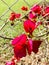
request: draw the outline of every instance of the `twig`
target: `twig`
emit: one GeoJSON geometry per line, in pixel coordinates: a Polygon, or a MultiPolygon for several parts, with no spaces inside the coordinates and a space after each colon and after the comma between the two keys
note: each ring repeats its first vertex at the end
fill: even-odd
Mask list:
{"type": "Polygon", "coordinates": [[[4,39],[13,40],[13,38],[11,38],[5,37],[0,35],[0,37],[4,39]]]}
{"type": "Polygon", "coordinates": [[[44,34],[35,36],[36,37],[41,37],[47,34],[49,34],[49,31],[45,33],[44,34]]]}
{"type": "MultiPolygon", "coordinates": [[[[47,34],[49,34],[49,32],[45,33],[41,35],[35,36],[33,37],[41,37],[47,34]]],[[[5,37],[0,35],[1,38],[6,39],[13,40],[13,38],[11,38],[5,37]]]]}
{"type": "Polygon", "coordinates": [[[49,15],[49,13],[45,14],[42,18],[41,16],[40,20],[44,18],[49,15]]]}

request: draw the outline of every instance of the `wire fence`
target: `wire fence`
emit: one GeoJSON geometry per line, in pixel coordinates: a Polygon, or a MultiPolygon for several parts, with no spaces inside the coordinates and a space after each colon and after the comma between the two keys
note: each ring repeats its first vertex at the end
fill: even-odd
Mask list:
{"type": "MultiPolygon", "coordinates": [[[[4,29],[4,27],[8,24],[9,20],[9,19],[10,18],[5,16],[7,15],[9,11],[14,12],[16,11],[12,9],[13,5],[14,7],[16,3],[17,4],[19,1],[22,2],[20,0],[16,0],[11,4],[9,5],[5,0],[1,0],[2,3],[6,5],[4,6],[7,6],[7,8],[0,16],[0,21],[4,21],[3,22],[2,26],[0,26],[0,31],[4,29]],[[5,19],[6,20],[3,19],[4,17],[5,19]]],[[[30,8],[32,5],[31,5],[25,0],[22,1],[30,8]]],[[[21,19],[26,15],[28,14],[28,12],[22,16],[21,19]]],[[[13,26],[15,26],[20,22],[18,22],[13,26]]],[[[17,9],[16,13],[18,11],[17,9]]],[[[7,31],[6,29],[5,33],[7,31]]],[[[16,32],[15,29],[14,31],[16,32]]],[[[9,15],[8,14],[8,16],[9,16],[9,15]]],[[[20,19],[20,21],[21,21],[21,20],[20,19]]],[[[13,29],[13,28],[12,27],[12,29],[13,29]]],[[[1,37],[1,36],[0,35],[0,37],[1,37]]]]}
{"type": "MultiPolygon", "coordinates": [[[[4,23],[0,28],[0,32],[8,22],[9,21],[8,18],[6,18],[6,15],[9,11],[14,12],[15,12],[12,8],[13,6],[19,2],[19,0],[15,0],[9,7],[8,2],[7,4],[5,0],[1,0],[2,3],[3,1],[3,5],[4,3],[6,7],[7,5],[7,9],[1,14],[3,15],[0,15],[0,21],[3,21],[7,23],[4,23]],[[2,18],[5,16],[6,19],[4,20],[2,18]]],[[[31,6],[26,0],[22,0],[27,4],[27,6],[31,7],[31,6]]],[[[21,19],[23,17],[22,15],[21,19]]],[[[24,14],[24,16],[25,16],[25,15],[24,14]]]]}
{"type": "MultiPolygon", "coordinates": [[[[18,4],[16,3],[20,0],[17,0],[9,6],[6,2],[7,1],[1,0],[8,8],[7,9],[0,17],[1,20],[1,16],[2,17],[7,14],[9,10],[14,12],[14,10],[12,10],[12,7],[16,4],[18,4]]],[[[31,6],[26,0],[22,0],[30,7],[31,6]]]]}
{"type": "MultiPolygon", "coordinates": [[[[15,10],[12,9],[13,6],[19,2],[19,0],[16,0],[9,7],[8,3],[5,0],[1,0],[7,6],[7,8],[4,13],[2,13],[2,15],[0,16],[0,21],[4,21],[4,24],[0,27],[0,32],[6,25],[9,22],[9,17],[6,20],[3,20],[2,17],[4,17],[10,10],[11,12],[15,12],[15,10]]],[[[30,5],[26,0],[23,0],[30,9],[32,7],[33,4],[30,5]]],[[[28,14],[29,11],[21,17],[21,19],[28,14]]],[[[38,28],[40,34],[44,33],[40,31],[40,28],[38,28]]],[[[16,26],[20,22],[16,23],[16,26]]],[[[36,3],[36,4],[39,4],[39,3],[36,3]]],[[[40,19],[42,19],[41,17],[40,19]]],[[[46,30],[44,29],[44,30],[46,30]]],[[[40,2],[41,3],[41,2],[40,2]]],[[[20,20],[21,21],[21,20],[20,20]]],[[[1,36],[0,37],[1,37],[1,36]]]]}
{"type": "MultiPolygon", "coordinates": [[[[14,12],[15,12],[12,8],[13,6],[19,2],[19,0],[15,0],[9,7],[8,2],[7,4],[5,0],[1,0],[2,3],[3,1],[3,5],[4,3],[6,7],[7,5],[7,9],[1,14],[3,15],[0,15],[0,21],[3,21],[4,22],[0,28],[0,31],[4,28],[9,21],[9,18],[8,20],[9,16],[7,19],[6,16],[6,15],[9,11],[14,12]],[[6,19],[5,20],[1,19],[5,16],[6,19]]],[[[29,2],[27,2],[24,0],[23,1],[29,6],[31,6],[27,3],[29,2]]]]}

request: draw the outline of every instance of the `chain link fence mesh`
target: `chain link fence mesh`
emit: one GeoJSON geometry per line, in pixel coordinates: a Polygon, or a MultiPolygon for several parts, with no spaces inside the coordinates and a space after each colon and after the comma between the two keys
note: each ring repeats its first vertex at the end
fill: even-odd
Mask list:
{"type": "MultiPolygon", "coordinates": [[[[16,31],[11,27],[7,28],[8,29],[4,29],[4,26],[6,28],[6,24],[8,26],[7,22],[8,23],[9,22],[8,18],[9,18],[11,12],[14,12],[21,13],[23,18],[24,15],[25,17],[26,11],[25,13],[21,11],[22,4],[23,6],[25,6],[23,5],[28,6],[29,9],[32,5],[33,5],[31,1],[32,0],[26,1],[28,0],[20,0],[22,1],[18,0],[13,0],[9,1],[9,4],[8,1],[4,0],[0,0],[1,3],[0,4],[1,4],[0,7],[1,10],[0,11],[1,12],[0,15],[0,23],[1,21],[0,27],[0,31],[3,29],[5,34],[5,32],[8,32],[9,28],[13,29],[16,33],[16,31]],[[13,1],[13,2],[12,3],[12,1],[13,1]],[[19,6],[19,4],[20,4],[20,5],[19,6]]],[[[20,23],[18,22],[17,21],[14,27],[14,29],[16,25],[20,23]]],[[[33,3],[35,3],[34,0],[33,3]]],[[[36,2],[37,2],[37,1],[36,0],[36,2]]],[[[2,32],[1,31],[1,33],[2,33],[2,32]]],[[[20,31],[20,33],[21,33],[21,32],[20,31]]]]}

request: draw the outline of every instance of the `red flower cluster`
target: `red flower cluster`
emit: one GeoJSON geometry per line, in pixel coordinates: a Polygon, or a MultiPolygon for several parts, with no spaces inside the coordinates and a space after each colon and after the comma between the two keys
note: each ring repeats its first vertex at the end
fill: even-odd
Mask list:
{"type": "Polygon", "coordinates": [[[18,14],[14,12],[12,12],[9,19],[10,21],[14,21],[15,19],[20,18],[21,14],[18,14]]]}
{"type": "Polygon", "coordinates": [[[15,38],[14,40],[13,38],[12,44],[14,47],[14,54],[17,59],[22,57],[26,56],[26,42],[27,38],[25,34],[24,34],[20,36],[15,38]]]}
{"type": "Polygon", "coordinates": [[[37,16],[41,14],[42,9],[41,6],[37,5],[36,5],[32,7],[30,12],[28,14],[28,19],[24,21],[24,28],[26,32],[32,35],[32,32],[38,27],[36,26],[40,26],[38,25],[42,23],[42,22],[37,23],[36,20],[37,16]]]}
{"type": "Polygon", "coordinates": [[[23,6],[21,9],[24,11],[28,11],[28,7],[23,6]]]}
{"type": "Polygon", "coordinates": [[[34,5],[31,9],[31,11],[36,13],[39,14],[41,13],[41,6],[37,5],[34,5]]]}
{"type": "MultiPolygon", "coordinates": [[[[14,38],[12,41],[12,43],[14,51],[14,56],[17,60],[21,58],[26,56],[28,52],[29,56],[33,50],[34,53],[36,53],[38,52],[38,49],[42,41],[40,40],[32,40],[31,38],[27,38],[29,37],[25,34],[23,34],[19,36],[14,38]],[[26,50],[27,50],[27,51],[26,52],[26,50]]],[[[30,37],[31,36],[33,32],[37,27],[38,26],[40,26],[38,25],[43,23],[41,22],[36,22],[36,19],[38,15],[43,14],[42,12],[41,14],[42,9],[41,6],[37,5],[36,5],[32,7],[30,12],[27,14],[27,18],[24,22],[23,25],[26,32],[29,33],[30,37]]],[[[16,19],[16,18],[20,18],[21,14],[11,13],[10,20],[12,21],[16,19]]],[[[46,7],[45,10],[44,15],[47,13],[49,13],[49,7],[46,7]]],[[[21,8],[23,11],[27,11],[28,9],[28,8],[24,6],[21,8]]],[[[11,62],[13,64],[9,64],[8,63],[5,65],[11,65],[14,64],[12,65],[16,65],[15,64],[11,62]]]]}
{"type": "Polygon", "coordinates": [[[26,49],[27,49],[29,56],[33,50],[34,53],[36,53],[38,52],[38,49],[41,43],[41,41],[35,41],[37,40],[32,41],[32,39],[27,39],[27,36],[24,34],[20,35],[22,36],[17,37],[12,40],[12,44],[14,48],[14,56],[15,56],[17,60],[23,57],[25,57],[27,52],[26,53],[26,49]]]}
{"type": "Polygon", "coordinates": [[[32,32],[37,28],[36,21],[32,21],[28,19],[29,20],[24,21],[24,28],[26,32],[31,34],[32,36],[32,32]]]}

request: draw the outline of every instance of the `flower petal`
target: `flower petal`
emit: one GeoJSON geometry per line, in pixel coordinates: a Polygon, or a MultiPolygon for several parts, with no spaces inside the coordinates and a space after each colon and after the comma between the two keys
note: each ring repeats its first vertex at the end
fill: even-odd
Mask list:
{"type": "Polygon", "coordinates": [[[22,44],[20,45],[25,44],[27,37],[25,34],[23,34],[19,36],[14,38],[11,43],[12,43],[13,47],[14,46],[21,43],[22,44]]]}
{"type": "Polygon", "coordinates": [[[31,54],[32,50],[32,39],[29,39],[27,43],[27,49],[29,56],[31,54]]]}
{"type": "Polygon", "coordinates": [[[14,54],[17,59],[20,58],[27,56],[26,55],[26,44],[27,36],[24,34],[23,34],[19,36],[14,39],[13,38],[12,45],[14,46],[13,50],[14,48],[14,54]]]}
{"type": "Polygon", "coordinates": [[[30,9],[34,12],[40,14],[41,10],[41,6],[37,5],[35,5],[30,9]]]}
{"type": "Polygon", "coordinates": [[[20,8],[24,11],[28,11],[28,7],[22,6],[22,8],[20,8]]]}
{"type": "Polygon", "coordinates": [[[42,41],[38,40],[33,40],[33,43],[32,47],[33,47],[32,51],[35,53],[39,52],[38,51],[38,49],[42,41]]]}
{"type": "Polygon", "coordinates": [[[28,19],[29,20],[24,21],[24,28],[26,32],[32,34],[32,33],[36,27],[36,23],[35,22],[28,19]]]}
{"type": "Polygon", "coordinates": [[[9,61],[11,62],[6,62],[6,64],[4,65],[15,65],[15,62],[13,61],[9,61]]]}

